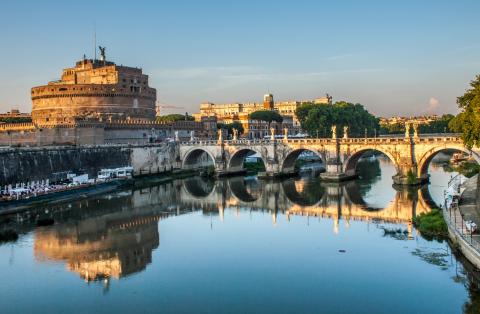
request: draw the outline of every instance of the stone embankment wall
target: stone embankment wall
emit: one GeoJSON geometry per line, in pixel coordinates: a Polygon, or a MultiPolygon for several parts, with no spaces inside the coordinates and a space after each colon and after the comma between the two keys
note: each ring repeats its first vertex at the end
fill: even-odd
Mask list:
{"type": "Polygon", "coordinates": [[[130,166],[134,167],[134,175],[140,175],[157,174],[177,168],[177,151],[176,144],[170,144],[147,145],[141,146],[121,145],[83,146],[78,147],[66,146],[23,148],[8,148],[0,149],[0,186],[46,179],[53,181],[65,176],[65,172],[70,171],[77,174],[87,173],[93,178],[101,168],[112,168],[130,166]]]}

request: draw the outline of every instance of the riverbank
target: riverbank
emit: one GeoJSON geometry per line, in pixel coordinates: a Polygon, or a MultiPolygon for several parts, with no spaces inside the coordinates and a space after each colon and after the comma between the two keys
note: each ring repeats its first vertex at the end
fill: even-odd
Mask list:
{"type": "Polygon", "coordinates": [[[465,221],[471,220],[480,226],[480,210],[478,200],[478,193],[480,192],[478,189],[478,175],[475,175],[461,185],[462,192],[459,201],[458,209],[443,209],[443,214],[448,226],[449,237],[452,242],[473,265],[478,269],[480,269],[480,237],[479,233],[473,234],[466,228],[465,221]]]}
{"type": "Polygon", "coordinates": [[[36,207],[57,204],[74,201],[79,199],[111,192],[115,190],[125,188],[130,186],[140,188],[158,184],[170,182],[176,179],[182,179],[198,173],[197,171],[189,170],[175,170],[170,172],[166,172],[159,175],[147,175],[137,176],[131,179],[111,181],[72,190],[68,190],[42,195],[38,197],[33,197],[29,199],[24,199],[20,201],[4,202],[0,205],[0,215],[7,215],[29,210],[30,209],[36,207]]]}

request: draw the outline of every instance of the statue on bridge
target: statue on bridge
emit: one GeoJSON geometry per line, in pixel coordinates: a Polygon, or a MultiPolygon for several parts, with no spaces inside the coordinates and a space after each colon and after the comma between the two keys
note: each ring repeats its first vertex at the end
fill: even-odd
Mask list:
{"type": "Polygon", "coordinates": [[[177,142],[179,141],[179,131],[175,131],[174,134],[176,143],[177,142]]]}
{"type": "Polygon", "coordinates": [[[286,126],[284,129],[284,138],[283,136],[284,141],[287,141],[288,139],[288,129],[286,126]]]}
{"type": "Polygon", "coordinates": [[[195,134],[193,130],[192,130],[190,134],[190,141],[192,141],[193,143],[194,139],[194,134],[195,134]]]}
{"type": "Polygon", "coordinates": [[[410,122],[405,122],[405,138],[410,138],[410,122]]]}
{"type": "Polygon", "coordinates": [[[275,139],[275,128],[271,127],[270,129],[271,135],[271,140],[274,141],[275,139]]]}
{"type": "Polygon", "coordinates": [[[336,125],[332,125],[331,129],[332,133],[332,139],[336,139],[337,138],[336,125]]]}
{"type": "Polygon", "coordinates": [[[418,138],[418,124],[416,121],[414,124],[413,122],[414,136],[413,134],[414,138],[418,138]]]}
{"type": "Polygon", "coordinates": [[[348,132],[349,128],[348,126],[344,126],[343,129],[343,137],[344,139],[348,139],[348,132]]]}
{"type": "Polygon", "coordinates": [[[218,144],[224,143],[223,142],[223,129],[219,128],[217,134],[218,132],[218,144]]]}
{"type": "Polygon", "coordinates": [[[238,129],[234,128],[232,129],[233,135],[233,141],[237,141],[238,139],[238,129]]]}

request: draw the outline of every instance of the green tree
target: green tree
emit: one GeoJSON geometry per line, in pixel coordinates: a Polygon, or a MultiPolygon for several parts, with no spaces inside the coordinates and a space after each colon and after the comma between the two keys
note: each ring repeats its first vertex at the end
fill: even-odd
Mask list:
{"type": "Polygon", "coordinates": [[[190,121],[194,121],[194,118],[191,116],[187,114],[186,115],[178,114],[168,114],[170,115],[159,116],[155,119],[159,122],[170,122],[185,121],[183,120],[190,121]]]}
{"type": "Polygon", "coordinates": [[[465,94],[457,98],[457,103],[461,111],[457,116],[450,121],[449,126],[452,130],[462,133],[461,137],[467,147],[472,148],[473,146],[480,147],[480,75],[477,75],[475,79],[470,83],[471,89],[467,90],[465,94]]]}
{"type": "Polygon", "coordinates": [[[268,123],[269,127],[270,127],[271,122],[275,121],[279,123],[283,122],[283,118],[278,112],[269,110],[261,110],[253,112],[248,116],[252,120],[260,121],[264,121],[268,123]]]}
{"type": "Polygon", "coordinates": [[[244,129],[242,124],[240,122],[236,121],[234,121],[234,122],[226,124],[224,123],[217,123],[217,129],[226,129],[228,134],[229,135],[233,135],[233,129],[237,129],[238,130],[238,134],[240,135],[244,133],[244,129]]]}
{"type": "Polygon", "coordinates": [[[380,134],[403,134],[405,131],[405,125],[402,123],[396,123],[392,124],[381,124],[380,127],[380,134]]]}
{"type": "MultiPolygon", "coordinates": [[[[349,136],[354,137],[361,137],[365,136],[365,129],[368,136],[373,136],[379,128],[379,120],[371,114],[360,104],[354,104],[342,101],[331,105],[305,103],[297,108],[296,114],[301,124],[302,128],[308,132],[312,136],[318,135],[325,136],[331,136],[331,129],[333,125],[337,125],[337,132],[342,133],[344,125],[349,127],[349,136]]],[[[336,134],[341,137],[344,134],[336,134]]]]}
{"type": "Polygon", "coordinates": [[[425,124],[419,125],[419,132],[422,133],[448,133],[452,131],[449,126],[450,121],[454,118],[454,116],[450,114],[446,114],[441,116],[438,120],[435,120],[427,124],[425,124]]]}
{"type": "Polygon", "coordinates": [[[32,119],[29,117],[2,117],[1,119],[0,117],[0,122],[9,123],[25,123],[32,122],[32,119]]]}
{"type": "MultiPolygon", "coordinates": [[[[427,124],[420,124],[418,129],[419,133],[423,134],[434,133],[448,133],[452,132],[452,131],[449,125],[450,121],[455,117],[450,114],[446,114],[441,116],[438,120],[435,120],[427,124]]],[[[396,124],[380,125],[380,134],[401,134],[405,132],[405,127],[404,123],[394,123],[396,124]]]]}

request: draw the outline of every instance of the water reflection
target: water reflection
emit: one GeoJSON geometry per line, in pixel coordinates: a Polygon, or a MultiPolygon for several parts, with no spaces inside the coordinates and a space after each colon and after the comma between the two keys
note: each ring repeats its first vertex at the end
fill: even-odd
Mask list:
{"type": "Polygon", "coordinates": [[[112,194],[99,198],[53,208],[50,215],[56,222],[54,226],[36,229],[34,233],[34,254],[37,261],[64,261],[68,270],[76,272],[87,281],[98,280],[106,278],[119,278],[145,269],[152,259],[152,251],[159,246],[158,221],[171,215],[179,215],[196,211],[218,215],[223,220],[225,211],[234,210],[239,214],[243,211],[263,211],[271,214],[273,224],[278,224],[279,215],[284,216],[287,223],[294,216],[322,217],[332,219],[332,232],[340,233],[339,220],[344,219],[347,229],[351,221],[383,222],[404,224],[408,238],[412,238],[412,220],[415,215],[431,210],[424,196],[429,190],[397,190],[393,198],[382,208],[370,206],[362,197],[368,193],[363,181],[338,184],[326,184],[311,178],[290,179],[279,181],[260,181],[253,177],[240,177],[215,181],[197,177],[184,180],[175,181],[168,184],[112,194]]]}
{"type": "MultiPolygon", "coordinates": [[[[429,211],[440,188],[433,186],[416,189],[393,189],[390,177],[394,171],[386,159],[366,160],[359,180],[340,184],[326,184],[312,178],[294,178],[278,181],[264,181],[251,177],[238,177],[215,181],[198,177],[123,191],[67,204],[57,205],[12,217],[9,226],[31,237],[33,256],[39,270],[61,264],[77,282],[77,275],[88,282],[102,280],[115,285],[117,279],[130,275],[131,280],[122,280],[109,293],[111,305],[125,311],[131,290],[143,286],[143,302],[170,304],[170,312],[183,312],[177,308],[185,300],[175,291],[190,291],[190,296],[198,295],[202,301],[212,292],[226,300],[260,297],[259,304],[266,298],[273,298],[292,286],[299,290],[306,287],[318,297],[298,302],[299,295],[291,295],[296,302],[286,311],[294,312],[300,303],[305,306],[305,312],[314,312],[313,307],[323,306],[331,313],[342,300],[373,294],[375,289],[392,290],[385,298],[400,305],[398,311],[411,312],[410,303],[401,303],[398,295],[424,300],[428,289],[437,289],[429,280],[441,282],[449,291],[466,297],[453,304],[457,310],[463,303],[465,312],[473,312],[478,303],[478,273],[458,263],[458,272],[452,273],[461,257],[453,257],[446,243],[427,242],[417,235],[411,220],[418,214],[429,211]],[[53,218],[54,226],[35,228],[37,217],[53,218]],[[251,286],[250,280],[257,282],[260,277],[270,278],[258,287],[251,286]],[[408,276],[420,276],[420,280],[412,286],[408,276]],[[390,278],[379,282],[378,271],[390,278]],[[458,293],[456,282],[464,285],[465,289],[458,293]],[[365,290],[362,296],[355,284],[361,284],[365,290]],[[151,294],[166,295],[165,299],[155,299],[151,294]],[[252,294],[236,288],[249,286],[252,294]],[[342,295],[336,300],[336,289],[342,289],[342,295]],[[338,253],[343,247],[348,249],[346,253],[338,253]],[[288,269],[297,263],[303,267],[288,269]],[[443,273],[431,272],[436,267],[443,273]]],[[[46,273],[57,287],[69,285],[64,276],[46,273]]],[[[358,300],[345,304],[348,312],[356,312],[358,303],[367,307],[372,303],[358,300]]],[[[77,293],[86,285],[70,285],[66,292],[77,293]]],[[[34,297],[36,293],[17,285],[16,290],[34,297]]],[[[37,283],[44,282],[35,274],[23,277],[37,283]]],[[[235,309],[217,304],[217,313],[235,309]]],[[[428,312],[430,305],[427,301],[417,311],[428,312]]],[[[87,292],[81,292],[86,301],[94,298],[87,292]]],[[[11,245],[21,252],[19,243],[11,245]]],[[[272,307],[272,312],[282,312],[279,308],[272,307]]],[[[184,312],[192,312],[192,308],[184,307],[184,312]]],[[[4,269],[2,277],[9,277],[4,269]]]]}

